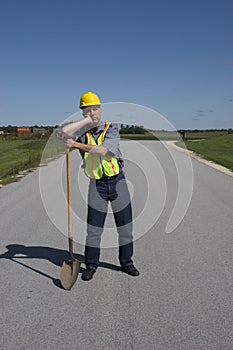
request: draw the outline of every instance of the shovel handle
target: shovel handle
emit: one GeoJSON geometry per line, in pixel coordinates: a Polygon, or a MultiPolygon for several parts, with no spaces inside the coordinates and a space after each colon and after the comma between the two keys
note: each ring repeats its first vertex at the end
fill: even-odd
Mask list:
{"type": "Polygon", "coordinates": [[[70,150],[71,149],[67,148],[66,153],[66,159],[67,177],[67,192],[68,210],[68,236],[69,248],[69,252],[72,259],[73,257],[73,243],[72,224],[72,205],[71,190],[70,171],[70,150]]]}

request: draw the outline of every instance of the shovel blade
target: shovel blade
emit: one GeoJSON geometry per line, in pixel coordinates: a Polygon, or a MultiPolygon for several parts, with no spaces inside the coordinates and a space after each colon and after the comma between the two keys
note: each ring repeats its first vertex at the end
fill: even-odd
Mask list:
{"type": "Polygon", "coordinates": [[[72,260],[64,261],[63,263],[60,276],[61,283],[64,289],[69,290],[70,290],[76,281],[80,270],[81,262],[75,259],[70,259],[72,260]]]}

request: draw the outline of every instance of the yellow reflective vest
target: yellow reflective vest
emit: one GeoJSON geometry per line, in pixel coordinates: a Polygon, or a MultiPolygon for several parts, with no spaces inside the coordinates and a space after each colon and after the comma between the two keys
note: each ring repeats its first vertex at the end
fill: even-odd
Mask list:
{"type": "MultiPolygon", "coordinates": [[[[120,170],[119,164],[117,158],[112,157],[109,161],[106,157],[94,154],[87,152],[84,153],[85,168],[85,172],[88,177],[95,179],[101,179],[104,174],[110,177],[119,174],[120,170]]],[[[104,129],[98,138],[96,142],[91,132],[87,132],[86,134],[87,140],[87,144],[90,145],[102,145],[105,136],[107,131],[110,126],[110,122],[107,122],[104,129]]]]}

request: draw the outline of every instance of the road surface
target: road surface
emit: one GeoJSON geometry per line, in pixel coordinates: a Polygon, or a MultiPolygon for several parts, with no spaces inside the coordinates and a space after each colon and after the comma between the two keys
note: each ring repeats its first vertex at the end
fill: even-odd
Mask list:
{"type": "MultiPolygon", "coordinates": [[[[117,246],[102,249],[100,267],[90,282],[81,281],[81,274],[71,291],[62,290],[59,279],[62,262],[67,258],[66,215],[65,205],[60,203],[65,197],[65,168],[64,157],[28,175],[17,183],[10,184],[0,190],[0,229],[1,235],[0,256],[1,276],[0,291],[1,305],[0,350],[62,350],[66,349],[99,350],[233,350],[233,237],[232,233],[233,187],[233,178],[193,159],[191,163],[193,171],[186,169],[187,155],[174,149],[168,151],[163,143],[146,141],[136,148],[137,160],[145,155],[146,163],[138,166],[135,161],[126,160],[126,170],[133,202],[137,239],[135,243],[134,261],[140,272],[140,277],[134,278],[120,272],[117,246]],[[187,202],[183,209],[183,217],[171,221],[170,231],[167,226],[178,197],[179,181],[177,173],[181,173],[180,191],[184,191],[179,200],[187,202]],[[56,182],[61,174],[63,194],[55,190],[60,186],[56,182]],[[185,196],[191,190],[191,198],[185,196]],[[154,180],[154,186],[151,182],[151,175],[154,180]]],[[[79,155],[72,151],[72,189],[74,210],[77,216],[74,228],[76,236],[75,250],[77,258],[83,260],[83,245],[85,213],[85,179],[75,183],[79,155]],[[81,219],[80,228],[76,227],[81,219]]],[[[113,232],[110,212],[106,226],[107,231],[113,232]]],[[[121,146],[127,151],[128,144],[126,140],[121,146]]],[[[106,238],[104,245],[110,246],[111,242],[106,238]]]]}

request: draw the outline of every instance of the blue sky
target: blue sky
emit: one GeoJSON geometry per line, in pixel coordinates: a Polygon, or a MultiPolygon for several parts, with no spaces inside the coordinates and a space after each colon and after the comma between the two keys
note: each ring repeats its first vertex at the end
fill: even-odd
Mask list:
{"type": "Polygon", "coordinates": [[[196,129],[233,127],[233,4],[232,0],[143,0],[94,1],[62,0],[3,0],[1,4],[0,19],[1,50],[0,71],[1,78],[0,91],[0,125],[52,125],[59,124],[71,114],[77,111],[79,98],[84,91],[93,91],[99,94],[103,102],[126,102],[139,104],[155,110],[164,116],[177,128],[196,129]]]}

